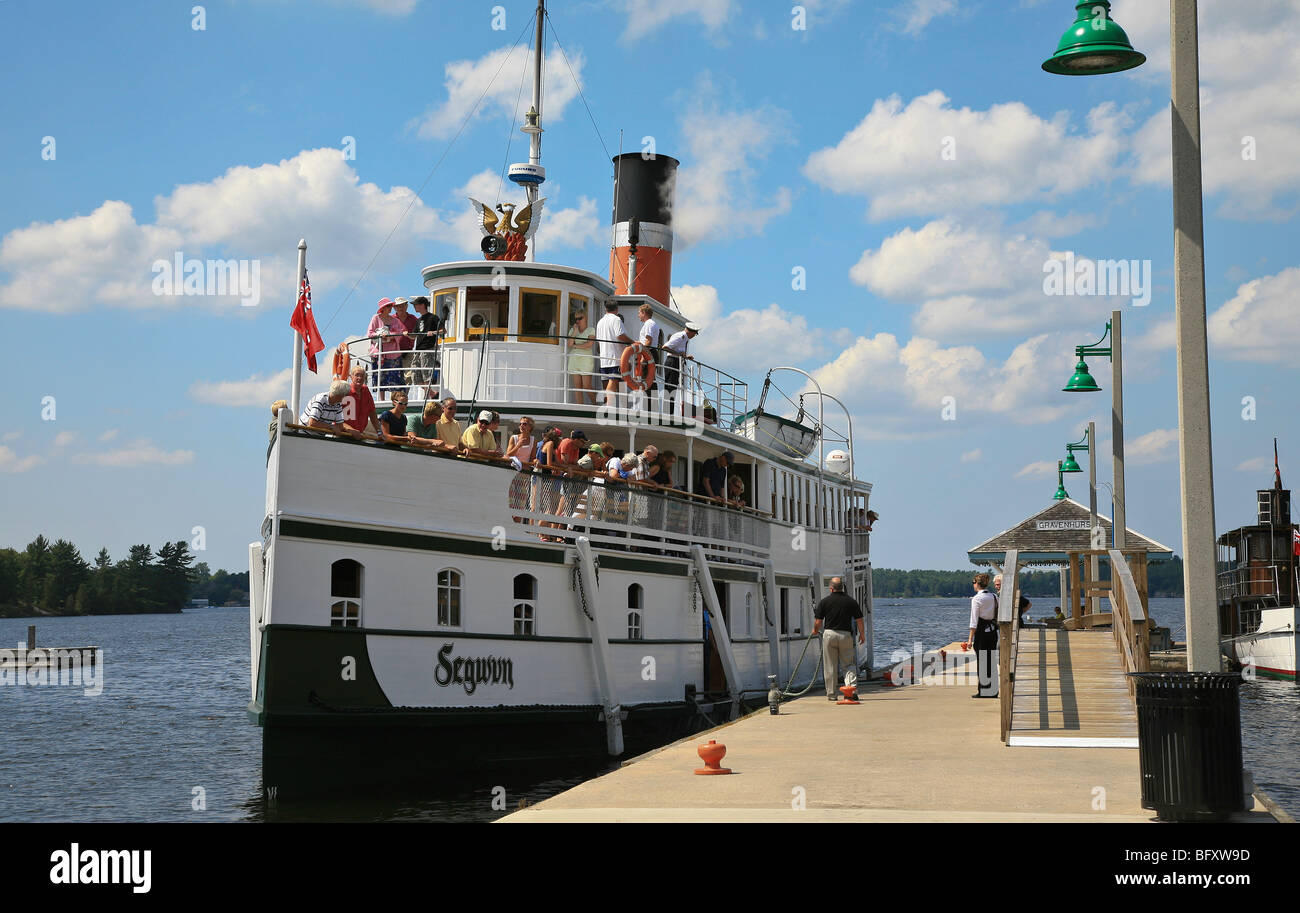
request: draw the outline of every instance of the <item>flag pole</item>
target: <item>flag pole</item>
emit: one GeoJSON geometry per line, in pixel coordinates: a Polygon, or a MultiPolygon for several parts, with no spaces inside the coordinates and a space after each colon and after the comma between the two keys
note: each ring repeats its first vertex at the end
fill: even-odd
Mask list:
{"type": "MultiPolygon", "coordinates": [[[[295,328],[294,333],[293,366],[291,396],[291,408],[295,422],[301,411],[300,406],[301,376],[303,349],[304,342],[300,333],[295,328]]],[[[304,238],[299,240],[298,251],[297,280],[295,287],[295,309],[298,299],[301,295],[305,272],[306,243],[304,238]]]]}

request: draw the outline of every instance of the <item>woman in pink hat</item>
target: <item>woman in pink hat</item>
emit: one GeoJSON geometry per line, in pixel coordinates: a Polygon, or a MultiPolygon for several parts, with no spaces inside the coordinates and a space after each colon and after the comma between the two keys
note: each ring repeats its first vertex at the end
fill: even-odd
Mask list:
{"type": "Polygon", "coordinates": [[[381,391],[385,388],[402,386],[401,365],[400,334],[405,333],[405,326],[393,315],[394,302],[386,297],[379,300],[376,314],[372,317],[367,330],[367,335],[370,339],[370,353],[374,362],[380,370],[377,373],[377,390],[381,391]]]}

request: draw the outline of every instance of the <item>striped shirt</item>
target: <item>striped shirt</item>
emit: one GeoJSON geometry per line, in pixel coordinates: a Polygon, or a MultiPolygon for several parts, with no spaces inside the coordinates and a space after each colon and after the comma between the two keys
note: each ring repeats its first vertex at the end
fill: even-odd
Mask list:
{"type": "Polygon", "coordinates": [[[335,404],[330,403],[328,392],[323,392],[313,396],[299,418],[299,424],[308,425],[312,419],[326,423],[340,424],[343,420],[343,411],[342,402],[335,404]]]}

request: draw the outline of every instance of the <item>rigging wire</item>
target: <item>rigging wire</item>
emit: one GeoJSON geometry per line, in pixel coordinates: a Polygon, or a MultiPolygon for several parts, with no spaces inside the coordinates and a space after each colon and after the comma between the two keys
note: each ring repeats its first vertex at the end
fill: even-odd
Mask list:
{"type": "Polygon", "coordinates": [[[321,329],[322,336],[327,330],[343,307],[350,299],[366,276],[401,223],[419,198],[420,194],[435,174],[477,111],[483,100],[517,48],[527,29],[527,24],[519,35],[511,49],[465,118],[454,136],[423,181],[412,195],[410,201],[397,220],[350,290],[321,329]]]}
{"type": "MultiPolygon", "coordinates": [[[[525,55],[521,73],[521,77],[514,110],[508,129],[506,149],[495,202],[500,203],[502,190],[510,159],[510,152],[515,130],[518,124],[518,109],[522,96],[522,92],[527,78],[529,58],[525,55]]],[[[530,19],[528,25],[532,25],[536,18],[536,13],[530,19]]]]}

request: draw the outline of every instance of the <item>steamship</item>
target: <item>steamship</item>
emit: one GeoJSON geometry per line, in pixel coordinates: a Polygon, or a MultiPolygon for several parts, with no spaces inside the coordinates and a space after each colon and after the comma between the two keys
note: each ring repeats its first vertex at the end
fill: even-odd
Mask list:
{"type": "Polygon", "coordinates": [[[1233,662],[1266,677],[1296,680],[1296,641],[1300,620],[1297,593],[1300,570],[1300,529],[1291,520],[1291,491],[1283,488],[1276,457],[1274,487],[1256,491],[1256,523],[1223,533],[1218,539],[1217,597],[1222,650],[1233,662]]]}
{"type": "MultiPolygon", "coordinates": [[[[591,327],[612,301],[634,339],[641,305],[648,305],[665,338],[687,326],[670,293],[676,159],[637,153],[616,156],[611,253],[606,274],[537,259],[537,239],[543,243],[540,81],[544,3],[538,3],[532,106],[521,129],[530,136],[529,160],[508,170],[527,202],[523,209],[484,207],[483,259],[426,265],[420,278],[442,326],[435,374],[412,386],[384,387],[378,371],[368,372],[380,411],[400,391],[418,416],[425,398],[455,397],[462,428],[483,409],[500,413],[502,438],[522,416],[612,445],[629,456],[651,445],[677,453],[670,489],[532,467],[322,433],[298,426],[299,403],[280,413],[268,454],[265,509],[259,540],[250,545],[251,720],[263,728],[264,782],[282,793],[306,785],[382,784],[436,773],[629,754],[737,716],[746,706],[766,702],[770,678],[792,693],[820,684],[819,644],[810,640],[813,608],[833,576],[843,576],[865,609],[871,608],[869,532],[857,522],[867,511],[872,485],[852,477],[850,436],[827,426],[824,409],[768,409],[770,379],[753,407],[745,381],[697,360],[682,360],[676,397],[650,379],[655,354],[636,347],[617,403],[598,402],[570,374],[575,314],[587,313],[591,327]],[[702,464],[728,451],[745,488],[745,507],[694,494],[702,464]],[[825,449],[841,439],[849,451],[825,449]]],[[[347,356],[374,368],[367,339],[349,344],[347,356]]],[[[870,669],[870,636],[858,659],[870,669]]]]}

